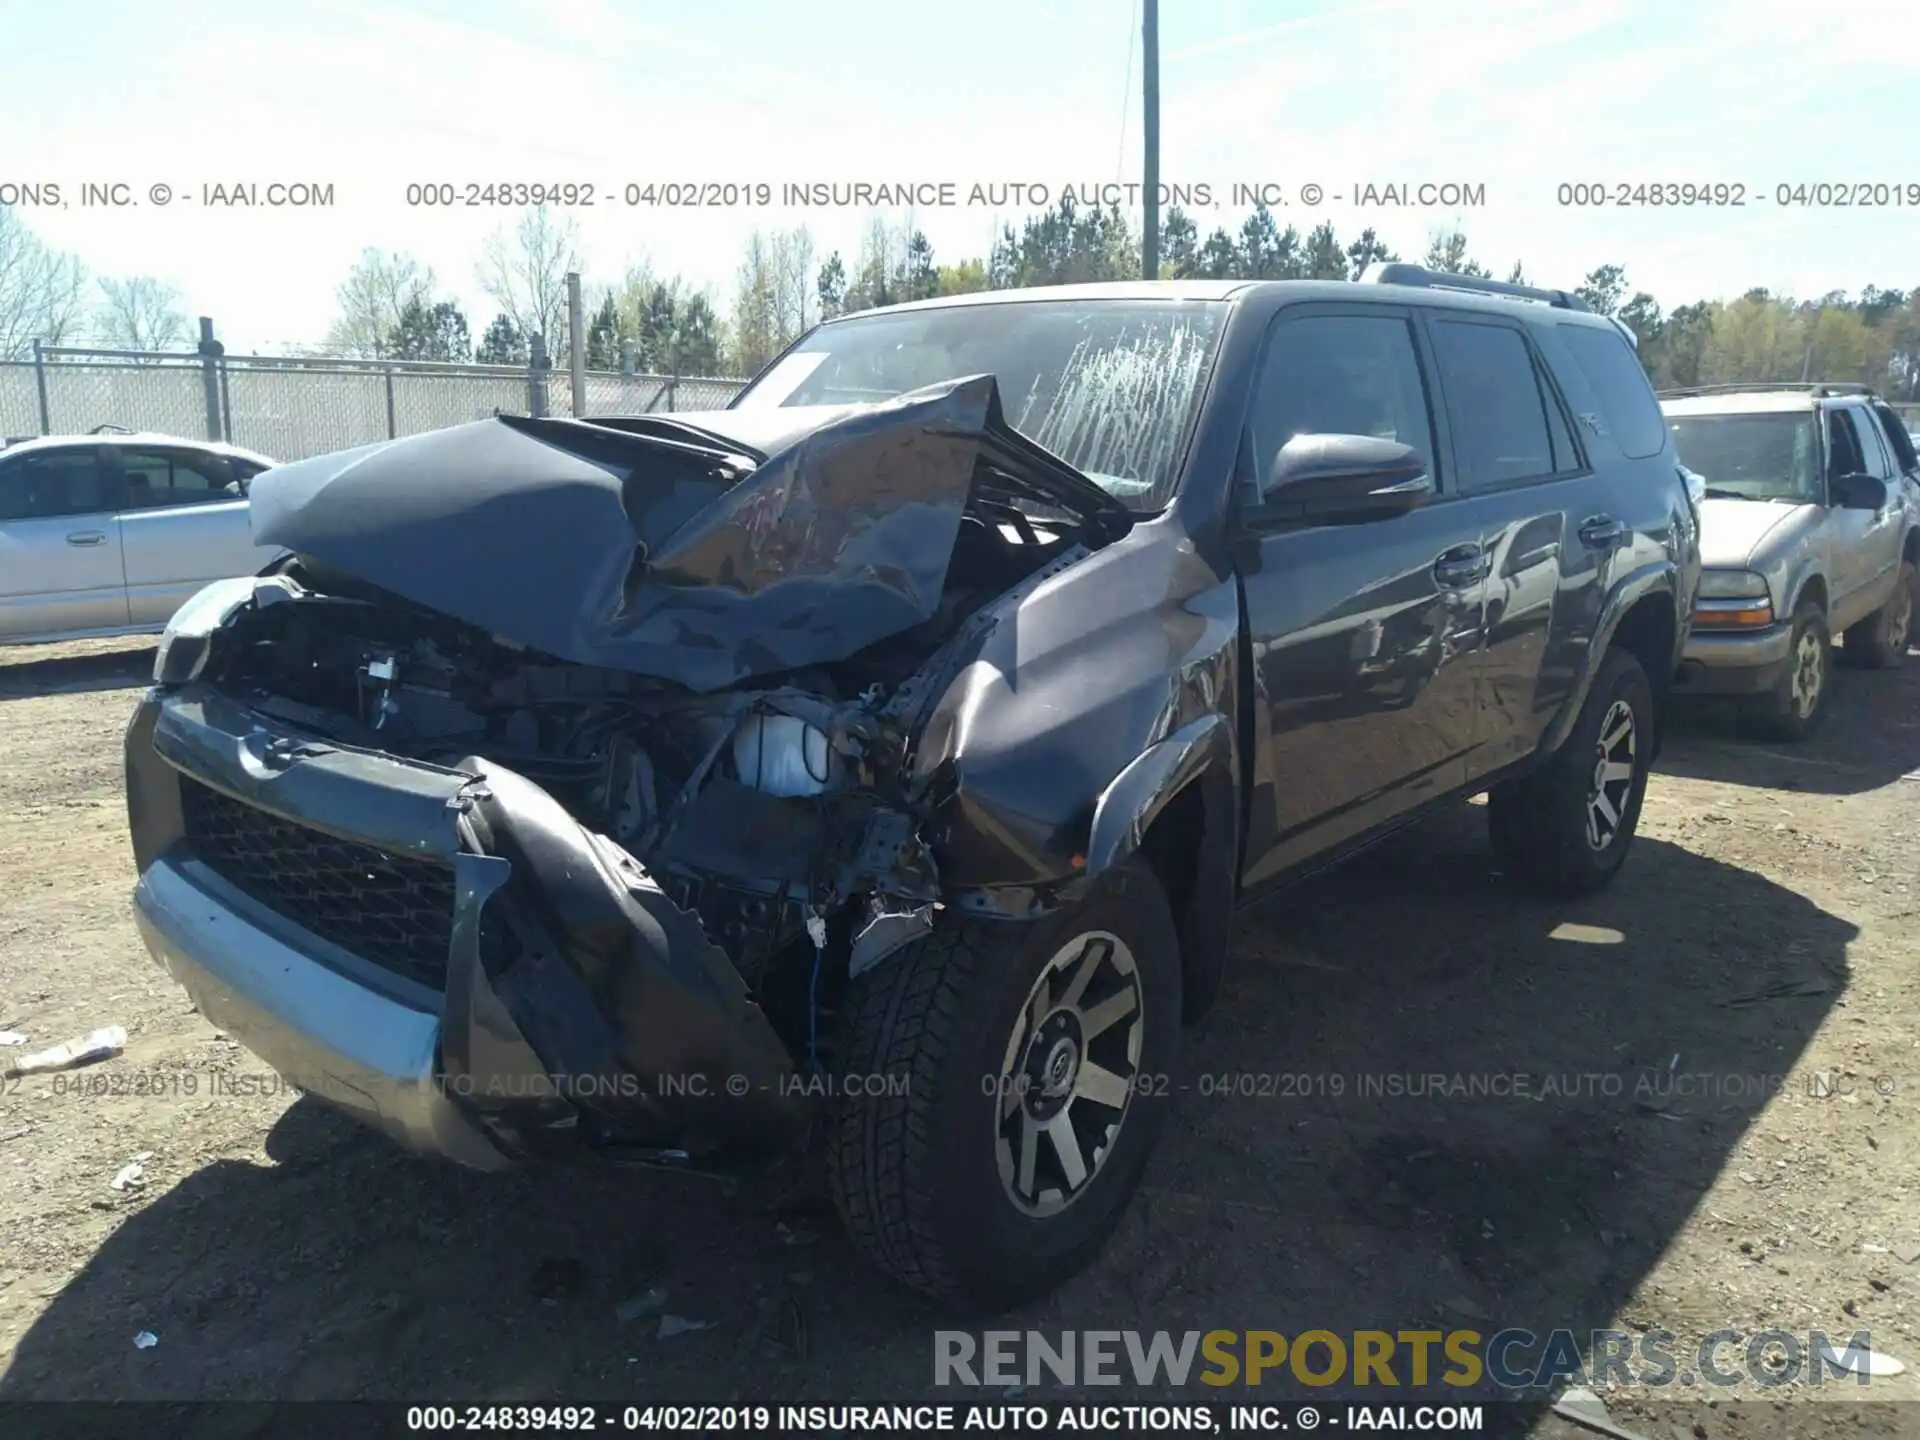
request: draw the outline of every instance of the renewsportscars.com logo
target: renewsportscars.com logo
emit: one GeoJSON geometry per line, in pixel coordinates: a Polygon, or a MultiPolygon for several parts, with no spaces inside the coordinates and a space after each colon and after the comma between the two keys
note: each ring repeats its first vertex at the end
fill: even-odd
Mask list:
{"type": "Polygon", "coordinates": [[[1637,1384],[1652,1387],[1817,1384],[1838,1378],[1869,1385],[1871,1337],[1859,1330],[1838,1344],[1824,1332],[1720,1330],[1705,1336],[1691,1352],[1682,1351],[1673,1332],[1600,1329],[1587,1332],[1585,1347],[1572,1329],[1555,1329],[1545,1334],[1513,1326],[1486,1336],[1475,1330],[1305,1331],[1292,1336],[1269,1330],[1151,1331],[1134,1330],[934,1332],[935,1386],[1156,1385],[1256,1386],[1266,1383],[1314,1386],[1471,1387],[1487,1382],[1508,1390],[1544,1389],[1557,1385],[1637,1384]]]}

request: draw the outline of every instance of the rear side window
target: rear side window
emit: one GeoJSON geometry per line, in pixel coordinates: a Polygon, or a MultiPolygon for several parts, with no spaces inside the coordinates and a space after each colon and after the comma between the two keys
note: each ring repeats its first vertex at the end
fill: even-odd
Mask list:
{"type": "Polygon", "coordinates": [[[1916,453],[1910,434],[1895,412],[1883,402],[1874,402],[1871,408],[1880,425],[1886,443],[1892,452],[1898,469],[1904,473],[1920,468],[1920,457],[1916,453]]]}
{"type": "Polygon", "coordinates": [[[1866,409],[1852,411],[1852,418],[1861,443],[1866,473],[1890,482],[1897,476],[1893,461],[1883,441],[1877,421],[1866,409]]]}
{"type": "Polygon", "coordinates": [[[0,468],[0,520],[52,518],[110,512],[116,508],[110,488],[91,448],[20,455],[0,468]]]}
{"type": "Polygon", "coordinates": [[[1431,323],[1435,357],[1451,423],[1462,489],[1470,492],[1553,475],[1559,470],[1549,412],[1555,401],[1541,388],[1529,347],[1518,330],[1505,325],[1442,319],[1431,323]]]}
{"type": "Polygon", "coordinates": [[[1629,458],[1646,458],[1659,454],[1665,444],[1666,424],[1642,365],[1623,337],[1610,329],[1569,324],[1558,326],[1561,339],[1600,404],[1603,420],[1629,458]]]}

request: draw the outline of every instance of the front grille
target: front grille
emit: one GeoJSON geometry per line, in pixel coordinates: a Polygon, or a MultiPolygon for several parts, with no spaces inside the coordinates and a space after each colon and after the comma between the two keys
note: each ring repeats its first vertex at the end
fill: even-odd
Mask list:
{"type": "Polygon", "coordinates": [[[327,940],[394,973],[436,989],[444,989],[456,893],[452,868],[439,862],[397,855],[292,822],[182,776],[182,800],[186,834],[199,858],[224,879],[255,900],[327,940]]]}

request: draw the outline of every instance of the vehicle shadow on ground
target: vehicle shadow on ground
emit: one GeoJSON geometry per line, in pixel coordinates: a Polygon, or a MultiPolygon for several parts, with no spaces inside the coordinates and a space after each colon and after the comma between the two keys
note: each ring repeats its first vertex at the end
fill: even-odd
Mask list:
{"type": "MultiPolygon", "coordinates": [[[[1798,1058],[1844,986],[1853,927],[1767,879],[1643,837],[1613,889],[1565,908],[1517,899],[1494,872],[1479,808],[1455,805],[1352,863],[1242,917],[1229,989],[1214,1016],[1187,1035],[1166,1132],[1141,1193],[1095,1268],[999,1326],[1018,1329],[1329,1330],[1568,1328],[1580,1335],[1611,1322],[1716,1179],[1776,1087],[1800,1084],[1798,1058]]],[[[833,1402],[924,1397],[933,1385],[934,1330],[964,1325],[863,1269],[823,1214],[781,1214],[763,1186],[725,1197],[711,1183],[627,1171],[473,1174],[400,1156],[379,1138],[304,1101],[288,1109],[268,1143],[275,1165],[217,1160],[131,1213],[19,1343],[0,1396],[302,1399],[833,1402]],[[617,1309],[659,1287],[662,1305],[628,1320],[617,1309]],[[662,1336],[662,1313],[709,1327],[662,1336]]],[[[1265,1391],[1188,1386],[1184,1399],[1273,1401],[1308,1394],[1271,1375],[1265,1391]]],[[[1001,1401],[1001,1388],[933,1398],[1001,1401]]],[[[1128,1387],[1067,1396],[1114,1400],[1128,1387]]]]}
{"type": "Polygon", "coordinates": [[[123,689],[144,683],[152,674],[155,652],[152,644],[134,648],[36,656],[31,650],[0,653],[0,701],[24,699],[53,694],[123,689]]]}
{"type": "Polygon", "coordinates": [[[1920,656],[1911,654],[1897,671],[1872,671],[1836,666],[1828,713],[1812,739],[1796,744],[1751,739],[1743,733],[1733,706],[1704,697],[1674,706],[1672,729],[1658,769],[1699,780],[1843,796],[1878,789],[1920,769],[1920,656]]]}

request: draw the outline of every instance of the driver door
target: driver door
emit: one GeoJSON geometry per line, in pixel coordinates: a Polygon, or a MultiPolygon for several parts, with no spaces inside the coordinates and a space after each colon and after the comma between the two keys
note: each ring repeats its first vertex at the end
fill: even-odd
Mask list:
{"type": "Polygon", "coordinates": [[[1244,881],[1251,887],[1361,836],[1422,803],[1461,787],[1476,728],[1476,671],[1487,565],[1474,505],[1448,490],[1434,465],[1438,450],[1428,357],[1411,312],[1401,306],[1290,306],[1273,322],[1243,437],[1242,505],[1236,547],[1252,648],[1255,764],[1244,881]],[[1383,520],[1264,529],[1250,518],[1282,445],[1298,434],[1368,434],[1410,445],[1424,457],[1441,490],[1426,506],[1383,520]]]}
{"type": "Polygon", "coordinates": [[[1867,473],[1881,480],[1888,489],[1886,503],[1872,516],[1864,539],[1862,604],[1865,610],[1877,609],[1891,594],[1891,587],[1900,561],[1904,530],[1903,467],[1884,426],[1883,417],[1871,406],[1863,405],[1851,413],[1861,437],[1867,473]]]}
{"type": "Polygon", "coordinates": [[[1827,412],[1828,463],[1826,512],[1822,528],[1828,542],[1828,564],[1833,593],[1830,602],[1830,624],[1836,635],[1876,608],[1887,557],[1883,557],[1885,536],[1898,534],[1898,492],[1887,460],[1866,414],[1849,406],[1835,406],[1827,412]],[[1851,473],[1869,473],[1883,478],[1889,487],[1889,503],[1878,511],[1851,509],[1839,505],[1835,482],[1851,473]]]}
{"type": "Polygon", "coordinates": [[[270,547],[255,547],[251,535],[250,510],[242,479],[254,467],[219,455],[182,448],[116,448],[113,457],[122,473],[126,507],[120,515],[130,624],[163,625],[186,600],[210,581],[254,572],[276,552],[270,547]]]}

